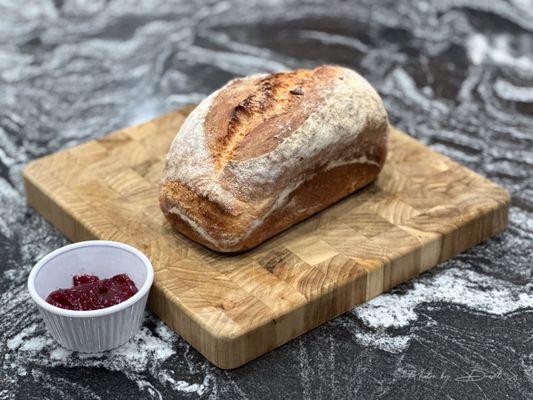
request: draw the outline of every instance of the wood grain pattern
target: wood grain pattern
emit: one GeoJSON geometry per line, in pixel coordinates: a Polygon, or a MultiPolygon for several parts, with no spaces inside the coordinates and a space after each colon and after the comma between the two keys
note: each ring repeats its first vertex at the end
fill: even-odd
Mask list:
{"type": "Polygon", "coordinates": [[[152,260],[156,274],[149,301],[149,308],[213,363],[222,368],[235,368],[255,358],[503,230],[507,224],[509,197],[505,190],[395,129],[391,131],[389,156],[383,171],[375,183],[270,240],[254,250],[235,256],[217,254],[198,245],[171,230],[158,207],[158,183],[170,143],[191,107],[164,115],[153,121],[112,133],[100,139],[35,160],[26,166],[24,175],[28,202],[74,241],[93,239],[117,240],[136,246],[152,260]]]}

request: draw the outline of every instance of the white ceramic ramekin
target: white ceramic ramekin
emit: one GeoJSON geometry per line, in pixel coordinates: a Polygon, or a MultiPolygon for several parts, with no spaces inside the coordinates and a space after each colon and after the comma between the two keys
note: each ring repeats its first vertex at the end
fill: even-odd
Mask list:
{"type": "Polygon", "coordinates": [[[114,348],[127,342],[137,331],[141,324],[147,299],[153,280],[153,268],[148,258],[140,251],[126,244],[110,241],[96,241],[81,242],[65,246],[52,252],[39,261],[32,270],[28,279],[28,288],[31,296],[37,305],[48,329],[55,340],[68,349],[83,352],[100,352],[114,348]],[[134,282],[138,289],[137,293],[125,301],[111,307],[90,311],[76,311],[63,309],[49,304],[45,300],[49,293],[59,288],[71,288],[73,275],[85,274],[96,275],[101,278],[108,278],[125,272],[134,282]]]}

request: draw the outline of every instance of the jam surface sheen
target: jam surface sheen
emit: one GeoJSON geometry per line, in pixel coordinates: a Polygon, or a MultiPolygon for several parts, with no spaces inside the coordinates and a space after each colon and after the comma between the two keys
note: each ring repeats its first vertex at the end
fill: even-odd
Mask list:
{"type": "Polygon", "coordinates": [[[46,299],[49,304],[65,309],[83,311],[103,309],[120,303],[126,300],[135,294],[138,290],[135,284],[127,274],[119,274],[107,279],[101,279],[97,276],[91,275],[75,275],[73,278],[73,287],[58,289],[50,293],[46,299]]]}

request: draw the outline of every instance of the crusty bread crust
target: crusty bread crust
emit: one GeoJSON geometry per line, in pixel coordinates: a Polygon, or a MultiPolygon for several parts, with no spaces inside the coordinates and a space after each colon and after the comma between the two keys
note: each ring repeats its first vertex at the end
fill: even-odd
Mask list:
{"type": "Polygon", "coordinates": [[[194,240],[216,251],[235,252],[253,248],[268,238],[319,211],[374,180],[383,166],[386,156],[388,129],[387,115],[380,98],[368,82],[352,70],[334,66],[324,66],[309,70],[298,70],[270,75],[259,75],[233,80],[200,103],[185,121],[170,148],[160,190],[161,209],[174,228],[194,240]]]}

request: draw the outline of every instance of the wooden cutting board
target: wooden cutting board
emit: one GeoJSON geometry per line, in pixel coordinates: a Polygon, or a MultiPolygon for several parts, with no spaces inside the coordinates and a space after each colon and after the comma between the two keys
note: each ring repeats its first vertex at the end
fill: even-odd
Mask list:
{"type": "Polygon", "coordinates": [[[147,123],[118,131],[93,141],[32,161],[24,170],[27,201],[73,241],[96,239],[115,240],[131,244],[146,253],[153,263],[156,275],[149,301],[149,308],[213,363],[222,368],[237,367],[283,344],[309,330],[505,229],[508,215],[509,197],[507,191],[395,129],[391,131],[389,156],[384,169],[375,183],[279,235],[252,251],[236,256],[221,255],[200,246],[171,230],[160,212],[158,202],[158,183],[168,148],[179,127],[192,108],[188,107],[165,115],[147,123]]]}

